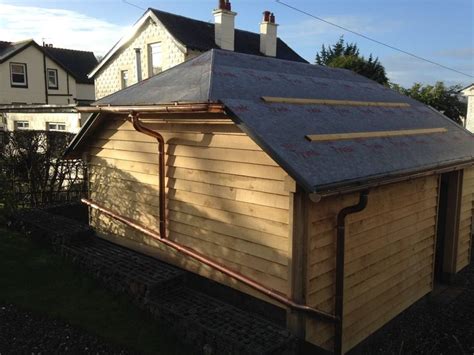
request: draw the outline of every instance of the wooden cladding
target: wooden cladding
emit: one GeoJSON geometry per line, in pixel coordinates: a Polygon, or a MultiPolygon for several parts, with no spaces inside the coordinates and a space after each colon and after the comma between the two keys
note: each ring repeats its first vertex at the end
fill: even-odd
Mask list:
{"type": "Polygon", "coordinates": [[[367,106],[378,107],[401,108],[405,108],[410,107],[410,104],[401,102],[381,102],[359,101],[343,100],[321,99],[295,98],[275,97],[264,96],[260,99],[267,103],[282,103],[286,104],[307,105],[325,105],[348,106],[367,106]]]}
{"type": "MultiPolygon", "coordinates": [[[[432,282],[438,187],[437,177],[432,176],[376,188],[371,191],[367,207],[363,212],[348,216],[346,224],[346,243],[343,352],[349,350],[431,290],[432,282]]],[[[334,312],[336,220],[337,214],[342,208],[357,203],[359,195],[355,193],[342,196],[327,198],[316,204],[311,204],[310,213],[310,221],[307,287],[307,301],[309,305],[327,312],[334,312]]],[[[307,321],[306,340],[329,350],[333,349],[334,325],[311,319],[307,321]]]]}
{"type": "Polygon", "coordinates": [[[364,139],[369,138],[382,138],[403,136],[422,135],[441,133],[447,132],[447,128],[432,128],[430,129],[420,129],[402,130],[384,131],[362,132],[347,133],[329,134],[319,134],[307,135],[306,138],[310,141],[314,142],[342,140],[364,139]]]}
{"type": "MultiPolygon", "coordinates": [[[[171,124],[150,121],[144,124],[162,133],[166,142],[166,166],[167,226],[170,239],[186,245],[267,286],[284,293],[288,291],[288,275],[289,193],[286,187],[287,174],[245,134],[232,124],[171,124]]],[[[157,143],[149,137],[135,131],[129,122],[110,120],[89,142],[91,185],[90,198],[114,211],[154,229],[158,227],[158,166],[157,143]]],[[[104,233],[114,234],[124,239],[154,247],[159,257],[184,268],[258,296],[245,287],[196,262],[173,256],[173,252],[158,244],[150,238],[134,231],[106,217],[93,213],[92,223],[104,233]]]]}

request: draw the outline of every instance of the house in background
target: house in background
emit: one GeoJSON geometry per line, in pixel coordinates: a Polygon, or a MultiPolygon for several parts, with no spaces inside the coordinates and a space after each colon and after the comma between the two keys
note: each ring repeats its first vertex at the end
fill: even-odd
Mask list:
{"type": "Polygon", "coordinates": [[[188,60],[210,49],[217,48],[249,54],[265,56],[305,63],[307,62],[277,36],[277,25],[273,14],[265,10],[263,19],[260,25],[260,33],[256,33],[235,29],[234,22],[237,14],[232,11],[228,1],[220,1],[217,9],[213,11],[215,20],[214,24],[177,15],[150,8],[144,14],[136,23],[127,35],[120,40],[104,57],[100,63],[90,72],[89,77],[95,80],[96,99],[99,99],[188,60]]]}
{"type": "Polygon", "coordinates": [[[54,130],[77,132],[81,124],[81,115],[74,110],[75,106],[88,104],[95,100],[94,82],[87,77],[87,73],[97,64],[97,60],[92,52],[58,48],[44,44],[40,46],[32,38],[24,41],[16,42],[0,41],[0,111],[3,117],[4,128],[11,131],[17,129],[54,130]]]}
{"type": "Polygon", "coordinates": [[[467,112],[464,125],[468,130],[474,133],[474,83],[473,83],[461,90],[461,94],[466,97],[467,101],[467,112]]]}

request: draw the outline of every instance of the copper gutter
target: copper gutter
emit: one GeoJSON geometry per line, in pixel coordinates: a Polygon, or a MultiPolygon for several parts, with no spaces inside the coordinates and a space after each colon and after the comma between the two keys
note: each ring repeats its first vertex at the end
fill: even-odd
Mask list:
{"type": "Polygon", "coordinates": [[[163,239],[167,239],[166,230],[166,209],[165,186],[165,144],[163,136],[159,133],[143,126],[139,119],[138,113],[132,111],[128,116],[132,123],[136,131],[143,133],[156,139],[158,143],[158,163],[159,169],[158,173],[159,177],[159,229],[160,235],[163,239]]]}
{"type": "Polygon", "coordinates": [[[335,315],[337,319],[335,323],[335,330],[334,353],[337,354],[342,354],[343,326],[344,287],[344,280],[345,274],[344,270],[345,258],[345,220],[348,215],[355,213],[360,212],[367,207],[369,190],[365,190],[360,193],[358,204],[343,208],[337,215],[337,230],[336,253],[336,285],[335,308],[335,315]]]}
{"type": "Polygon", "coordinates": [[[173,104],[133,106],[93,106],[77,107],[77,112],[92,113],[104,112],[129,114],[130,112],[135,111],[142,113],[225,113],[223,104],[211,103],[177,103],[179,102],[173,104]]]}
{"type": "Polygon", "coordinates": [[[245,276],[240,273],[229,268],[188,247],[182,245],[162,236],[154,231],[147,228],[128,218],[115,213],[108,209],[88,199],[80,200],[87,205],[149,236],[172,248],[181,253],[215,269],[222,273],[227,275],[278,302],[286,306],[295,310],[304,312],[320,319],[332,322],[339,320],[333,315],[305,305],[299,304],[288,298],[280,292],[269,288],[252,279],[245,276]]]}
{"type": "Polygon", "coordinates": [[[472,160],[457,162],[441,167],[433,167],[417,173],[407,173],[395,175],[391,177],[386,177],[370,180],[359,184],[355,184],[351,186],[345,186],[342,182],[340,187],[334,186],[334,188],[329,188],[316,192],[310,193],[310,199],[314,202],[318,202],[323,198],[358,192],[371,188],[383,186],[399,182],[408,181],[420,178],[444,173],[463,169],[474,165],[474,161],[472,160]]]}

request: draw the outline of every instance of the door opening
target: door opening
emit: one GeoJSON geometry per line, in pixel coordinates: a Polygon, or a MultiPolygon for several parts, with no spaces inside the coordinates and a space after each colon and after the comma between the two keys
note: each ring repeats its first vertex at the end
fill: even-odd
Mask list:
{"type": "Polygon", "coordinates": [[[435,253],[434,280],[435,284],[450,283],[456,271],[456,265],[458,241],[460,208],[462,185],[462,171],[455,171],[440,175],[440,181],[438,201],[438,217],[435,253]]]}

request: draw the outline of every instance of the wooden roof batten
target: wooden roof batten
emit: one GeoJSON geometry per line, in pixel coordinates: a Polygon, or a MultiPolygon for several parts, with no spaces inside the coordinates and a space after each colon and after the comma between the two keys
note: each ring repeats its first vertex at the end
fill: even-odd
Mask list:
{"type": "Polygon", "coordinates": [[[279,97],[262,96],[261,98],[263,102],[270,103],[282,103],[286,104],[307,105],[325,105],[348,106],[364,106],[381,107],[402,108],[406,108],[410,107],[410,103],[400,102],[381,102],[367,101],[345,100],[324,99],[310,98],[279,97]]]}

